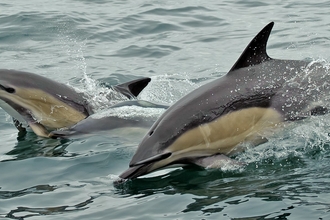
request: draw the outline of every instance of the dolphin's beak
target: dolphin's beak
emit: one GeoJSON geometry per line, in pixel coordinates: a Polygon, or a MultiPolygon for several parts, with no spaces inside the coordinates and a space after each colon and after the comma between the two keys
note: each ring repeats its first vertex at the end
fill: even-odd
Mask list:
{"type": "Polygon", "coordinates": [[[119,176],[122,179],[133,179],[148,173],[149,169],[153,164],[153,163],[149,164],[145,164],[134,166],[129,168],[119,176]]]}
{"type": "Polygon", "coordinates": [[[134,164],[130,164],[130,167],[120,175],[120,178],[125,179],[133,179],[151,172],[163,168],[161,167],[165,167],[173,161],[170,160],[166,160],[173,154],[170,152],[165,152],[163,153],[155,156],[142,161],[138,162],[134,164]]]}

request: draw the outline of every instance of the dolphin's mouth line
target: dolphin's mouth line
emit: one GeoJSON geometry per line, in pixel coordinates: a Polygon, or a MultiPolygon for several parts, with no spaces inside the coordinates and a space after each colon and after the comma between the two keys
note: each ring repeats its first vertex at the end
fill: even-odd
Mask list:
{"type": "Polygon", "coordinates": [[[131,167],[147,164],[153,163],[153,162],[162,160],[167,158],[171,156],[173,154],[170,152],[165,152],[167,153],[160,154],[153,157],[151,157],[145,160],[143,160],[133,164],[130,164],[130,168],[131,167]]]}

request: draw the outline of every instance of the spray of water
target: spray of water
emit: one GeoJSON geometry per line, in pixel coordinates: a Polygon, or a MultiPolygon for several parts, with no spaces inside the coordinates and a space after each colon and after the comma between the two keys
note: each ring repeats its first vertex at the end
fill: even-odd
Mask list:
{"type": "Polygon", "coordinates": [[[151,102],[162,103],[172,104],[185,95],[191,91],[199,86],[191,81],[188,77],[187,72],[182,74],[166,74],[162,75],[154,76],[148,86],[144,89],[140,95],[140,98],[151,102]]]}

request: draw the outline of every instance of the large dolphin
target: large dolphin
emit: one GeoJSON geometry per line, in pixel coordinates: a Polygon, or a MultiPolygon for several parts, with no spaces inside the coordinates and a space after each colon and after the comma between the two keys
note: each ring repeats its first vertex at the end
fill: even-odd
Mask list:
{"type": "Polygon", "coordinates": [[[169,108],[152,126],[139,145],[131,161],[127,170],[119,176],[124,179],[132,179],[170,165],[189,164],[196,164],[207,167],[230,159],[226,157],[240,151],[241,143],[251,142],[253,145],[263,143],[276,127],[281,127],[287,121],[299,120],[312,115],[324,114],[328,112],[329,105],[330,77],[326,67],[318,63],[304,61],[272,59],[266,54],[266,45],[274,23],[272,22],[263,28],[249,44],[237,61],[226,75],[200,87],[183,97],[169,108]]]}
{"type": "MultiPolygon", "coordinates": [[[[36,74],[26,72],[4,69],[0,71],[0,107],[13,117],[16,127],[20,130],[25,130],[28,125],[38,136],[48,137],[49,131],[60,128],[70,127],[94,113],[92,106],[88,102],[84,94],[76,92],[74,89],[66,85],[36,74]]],[[[115,86],[114,89],[122,93],[129,98],[137,96],[144,87],[150,82],[150,78],[143,78],[115,86]]]]}

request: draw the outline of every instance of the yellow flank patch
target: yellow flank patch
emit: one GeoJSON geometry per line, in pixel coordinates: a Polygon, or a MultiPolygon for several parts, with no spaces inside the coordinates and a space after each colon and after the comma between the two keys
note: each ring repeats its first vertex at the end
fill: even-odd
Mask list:
{"type": "Polygon", "coordinates": [[[48,94],[41,90],[30,88],[15,88],[16,92],[13,94],[5,93],[1,92],[0,95],[30,111],[36,121],[46,127],[52,129],[63,128],[70,127],[85,118],[86,118],[86,115],[54,97],[48,94]]]}
{"type": "Polygon", "coordinates": [[[182,157],[204,156],[208,156],[213,154],[220,153],[228,155],[234,150],[237,145],[246,141],[259,142],[267,130],[276,126],[283,121],[281,114],[275,110],[270,108],[252,107],[229,113],[209,123],[203,124],[182,134],[173,144],[165,150],[172,153],[172,161],[182,157]]]}

